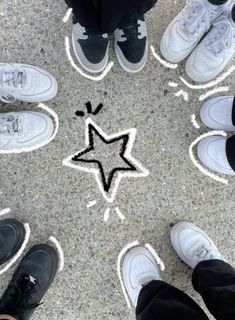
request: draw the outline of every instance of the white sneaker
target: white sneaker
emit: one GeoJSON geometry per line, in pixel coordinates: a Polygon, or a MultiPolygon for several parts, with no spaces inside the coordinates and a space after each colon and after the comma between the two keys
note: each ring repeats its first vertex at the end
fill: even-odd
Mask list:
{"type": "Polygon", "coordinates": [[[138,246],[129,250],[123,258],[121,268],[121,272],[122,276],[123,284],[131,302],[134,307],[136,307],[140,291],[147,284],[154,280],[161,280],[160,271],[154,257],[145,247],[138,246]]]}
{"type": "Polygon", "coordinates": [[[228,4],[218,6],[210,4],[208,0],[190,0],[187,4],[179,14],[175,17],[166,30],[161,40],[160,47],[162,55],[168,60],[176,63],[181,61],[187,57],[193,50],[206,32],[210,29],[212,21],[219,16],[228,5],[228,4]]]}
{"type": "Polygon", "coordinates": [[[45,113],[37,112],[26,111],[24,112],[8,113],[4,113],[0,114],[0,150],[9,150],[16,149],[18,150],[34,146],[48,140],[52,136],[54,129],[53,121],[45,113]]]}
{"type": "Polygon", "coordinates": [[[229,62],[234,55],[235,51],[235,24],[232,19],[231,15],[231,11],[233,6],[231,5],[225,10],[224,14],[214,21],[212,29],[194,51],[188,59],[186,63],[186,72],[189,77],[195,81],[200,82],[206,82],[214,78],[222,72],[229,62]]]}
{"type": "Polygon", "coordinates": [[[172,246],[181,260],[185,262],[189,266],[194,269],[198,263],[208,260],[217,259],[225,261],[225,260],[215,245],[212,240],[205,232],[195,225],[191,223],[187,222],[180,222],[173,227],[170,234],[172,246]]]}
{"type": "Polygon", "coordinates": [[[231,167],[228,160],[226,152],[226,147],[227,139],[226,137],[218,136],[211,136],[203,139],[198,143],[197,152],[198,156],[200,160],[204,165],[210,169],[222,174],[234,176],[235,174],[234,170],[231,167]]]}
{"type": "Polygon", "coordinates": [[[200,112],[200,116],[203,123],[208,127],[212,129],[219,130],[235,130],[235,126],[233,124],[233,112],[234,96],[219,96],[221,97],[216,97],[209,100],[202,105],[200,112]]]}
{"type": "Polygon", "coordinates": [[[5,103],[11,103],[20,100],[26,102],[43,102],[52,99],[57,93],[58,88],[56,80],[51,74],[44,70],[40,68],[34,66],[22,64],[8,64],[0,63],[0,99],[5,103]]]}

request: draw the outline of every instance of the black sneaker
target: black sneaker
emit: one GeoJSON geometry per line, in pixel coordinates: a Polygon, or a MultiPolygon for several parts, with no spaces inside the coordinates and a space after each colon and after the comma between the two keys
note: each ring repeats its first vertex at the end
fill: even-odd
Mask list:
{"type": "Polygon", "coordinates": [[[2,264],[6,262],[12,258],[18,251],[21,247],[23,243],[25,236],[26,232],[23,224],[14,219],[6,219],[0,221],[0,264],[2,264]]]}
{"type": "Polygon", "coordinates": [[[12,278],[8,286],[0,300],[0,314],[7,314],[12,316],[19,320],[29,320],[36,307],[38,307],[42,298],[53,282],[58,266],[58,255],[54,247],[44,244],[33,246],[23,259],[14,273],[12,278]]]}
{"type": "Polygon", "coordinates": [[[147,62],[148,54],[148,43],[147,30],[145,22],[144,17],[141,17],[136,23],[132,24],[125,28],[121,29],[116,29],[114,33],[115,39],[115,50],[117,58],[122,68],[126,71],[132,73],[136,73],[142,70],[147,62]]]}
{"type": "Polygon", "coordinates": [[[96,73],[102,72],[106,66],[108,62],[108,58],[109,44],[108,35],[99,33],[97,31],[86,28],[80,25],[78,22],[74,21],[72,33],[72,40],[74,52],[78,61],[84,69],[89,72],[96,73]]]}

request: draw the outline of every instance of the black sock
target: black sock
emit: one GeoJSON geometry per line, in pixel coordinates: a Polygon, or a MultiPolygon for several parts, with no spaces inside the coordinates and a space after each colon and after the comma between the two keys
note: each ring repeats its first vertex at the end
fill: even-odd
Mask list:
{"type": "Polygon", "coordinates": [[[227,2],[229,1],[227,0],[208,0],[211,4],[216,5],[222,5],[226,3],[227,2]]]}
{"type": "Polygon", "coordinates": [[[235,6],[234,4],[232,10],[231,15],[234,23],[235,21],[235,6]]]}

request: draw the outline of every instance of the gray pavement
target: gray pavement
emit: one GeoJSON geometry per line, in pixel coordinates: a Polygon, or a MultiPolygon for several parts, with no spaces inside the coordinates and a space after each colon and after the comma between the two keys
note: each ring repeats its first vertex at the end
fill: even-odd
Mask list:
{"type": "MultiPolygon", "coordinates": [[[[195,168],[188,155],[189,144],[200,134],[209,131],[202,125],[200,130],[194,129],[189,119],[192,113],[198,115],[200,104],[197,99],[204,91],[190,90],[181,84],[179,89],[187,89],[189,96],[188,103],[174,96],[175,89],[168,86],[169,81],[179,82],[179,75],[186,77],[183,63],[175,70],[166,69],[150,55],[148,63],[143,72],[134,76],[127,75],[118,65],[112,47],[110,54],[110,61],[114,61],[114,67],[104,80],[95,82],[83,78],[71,67],[65,54],[64,37],[70,34],[71,22],[62,26],[62,19],[67,9],[62,0],[53,1],[47,0],[2,0],[0,4],[0,42],[2,62],[19,62],[33,64],[43,67],[55,75],[59,84],[59,91],[57,97],[46,104],[57,113],[60,120],[60,126],[58,134],[53,142],[47,146],[36,151],[19,155],[1,155],[0,209],[9,207],[13,210],[10,215],[30,224],[32,232],[30,244],[46,241],[50,235],[54,235],[61,243],[65,254],[65,267],[63,272],[59,274],[33,319],[60,319],[72,320],[79,319],[88,320],[92,319],[105,320],[134,319],[134,313],[128,310],[122,294],[116,270],[117,257],[120,251],[127,243],[138,239],[140,242],[152,244],[166,264],[164,279],[184,290],[202,304],[200,297],[193,292],[190,282],[191,271],[178,260],[170,245],[169,236],[170,225],[181,220],[188,220],[197,224],[212,236],[228,260],[235,266],[234,235],[235,181],[231,178],[227,186],[206,177],[195,168]],[[84,119],[75,116],[75,110],[82,110],[88,100],[96,107],[101,101],[105,106],[100,114],[92,118],[106,133],[110,135],[129,128],[137,128],[137,137],[133,150],[133,156],[141,162],[151,173],[147,178],[127,178],[122,180],[115,201],[111,206],[110,219],[106,224],[103,219],[105,209],[110,206],[103,198],[92,175],[62,166],[62,160],[84,147],[84,138],[85,130],[84,119]],[[114,209],[118,206],[127,219],[123,222],[119,220],[114,209]],[[97,200],[95,207],[87,208],[88,202],[97,200]]],[[[159,0],[158,4],[147,16],[150,44],[154,45],[158,53],[161,35],[168,24],[184,4],[184,1],[159,0]]],[[[10,110],[37,110],[37,105],[17,103],[11,106],[1,105],[1,111],[10,110]]],[[[230,86],[230,94],[234,93],[234,73],[222,83],[230,86]]],[[[13,270],[12,268],[1,279],[1,291],[5,288],[13,270]]],[[[105,149],[103,156],[108,163],[113,161],[112,152],[105,149]]]]}

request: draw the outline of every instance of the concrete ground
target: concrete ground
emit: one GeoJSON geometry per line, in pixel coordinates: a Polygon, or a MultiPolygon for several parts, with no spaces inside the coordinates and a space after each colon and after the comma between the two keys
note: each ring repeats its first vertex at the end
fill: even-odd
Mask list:
{"type": "MultiPolygon", "coordinates": [[[[211,235],[227,259],[235,266],[234,237],[235,180],[230,177],[228,186],[215,181],[199,172],[191,162],[188,152],[190,143],[202,133],[210,131],[202,125],[200,130],[195,129],[190,122],[190,116],[194,113],[198,116],[200,105],[199,96],[207,91],[187,89],[181,82],[179,89],[185,89],[189,94],[189,101],[185,102],[181,97],[177,98],[174,94],[178,89],[170,88],[167,82],[172,81],[180,83],[179,76],[186,77],[183,63],[175,70],[166,69],[151,55],[144,71],[134,76],[126,74],[118,65],[111,45],[110,61],[114,61],[114,67],[103,81],[95,82],[84,78],[72,68],[65,54],[64,37],[71,33],[71,21],[66,25],[62,25],[62,19],[66,11],[66,7],[62,0],[54,1],[47,0],[29,1],[2,0],[0,4],[0,42],[2,62],[19,62],[37,65],[46,69],[56,76],[59,84],[59,91],[57,97],[46,104],[57,113],[60,121],[59,131],[54,141],[45,147],[33,152],[16,155],[1,155],[0,209],[9,207],[13,210],[10,215],[30,224],[32,232],[30,245],[47,240],[50,235],[54,235],[60,242],[65,254],[65,269],[59,274],[33,319],[60,319],[72,320],[79,319],[88,320],[92,319],[105,320],[134,319],[134,313],[128,310],[121,291],[116,269],[117,256],[122,248],[128,243],[138,239],[140,242],[152,244],[167,265],[163,276],[165,280],[185,291],[202,304],[201,298],[192,290],[190,281],[191,270],[180,262],[171,247],[169,239],[170,224],[183,220],[194,222],[211,235]],[[92,118],[106,133],[111,135],[129,128],[137,128],[137,137],[133,150],[133,156],[141,162],[150,172],[149,177],[136,179],[126,178],[121,181],[115,201],[111,206],[110,219],[106,224],[103,219],[104,211],[110,206],[103,198],[92,175],[63,166],[61,160],[84,148],[84,137],[85,131],[84,118],[75,117],[75,110],[84,110],[84,104],[90,100],[93,106],[103,103],[104,107],[100,114],[92,118]],[[127,219],[123,222],[118,219],[114,209],[118,206],[127,219]],[[87,208],[88,202],[97,200],[95,207],[87,208]]],[[[150,42],[159,53],[159,44],[163,31],[171,20],[184,5],[184,1],[159,0],[157,6],[146,16],[150,42]]],[[[37,105],[16,103],[10,106],[1,104],[1,111],[38,110],[37,105]]],[[[103,159],[108,163],[113,162],[114,151],[109,151],[106,147],[103,159]]],[[[5,288],[13,270],[12,269],[2,276],[1,291],[5,288]]],[[[235,82],[233,74],[222,83],[229,86],[232,95],[235,82]]]]}

